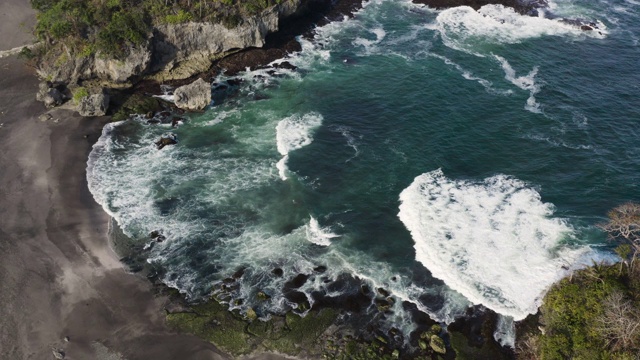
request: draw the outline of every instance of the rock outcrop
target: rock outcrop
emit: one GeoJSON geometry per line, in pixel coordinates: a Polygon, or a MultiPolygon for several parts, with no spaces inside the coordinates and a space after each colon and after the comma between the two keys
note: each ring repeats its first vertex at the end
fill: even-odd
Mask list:
{"type": "Polygon", "coordinates": [[[102,93],[93,94],[80,99],[78,106],[78,111],[81,116],[87,117],[102,116],[106,115],[108,109],[109,101],[109,95],[102,93]]]}
{"type": "Polygon", "coordinates": [[[50,108],[61,105],[65,101],[65,96],[55,87],[49,82],[41,82],[39,85],[39,90],[36,96],[36,100],[44,103],[45,107],[50,108]]]}
{"type": "Polygon", "coordinates": [[[82,116],[105,116],[109,107],[109,95],[100,93],[87,96],[81,99],[78,105],[78,113],[82,116]]]}
{"type": "Polygon", "coordinates": [[[175,134],[171,133],[170,134],[166,134],[162,136],[159,140],[155,142],[155,146],[156,145],[158,150],[160,150],[166,146],[169,145],[173,145],[177,144],[177,137],[175,134]]]}
{"type": "Polygon", "coordinates": [[[129,49],[128,54],[124,59],[107,58],[100,54],[89,55],[74,53],[75,50],[60,43],[50,50],[38,65],[38,74],[42,78],[73,84],[96,79],[102,86],[118,88],[131,86],[142,77],[148,76],[159,81],[183,79],[208,70],[213,61],[235,51],[253,47],[262,47],[268,34],[279,30],[279,22],[285,18],[299,15],[306,3],[320,0],[286,0],[281,3],[263,11],[261,14],[240,20],[232,29],[220,23],[204,23],[192,22],[177,24],[166,24],[155,26],[146,43],[129,49]]]}
{"type": "Polygon", "coordinates": [[[146,73],[153,55],[150,42],[148,42],[140,46],[131,48],[126,58],[121,60],[110,58],[104,58],[100,56],[96,56],[93,65],[94,67],[93,74],[99,78],[115,83],[126,83],[131,82],[134,78],[146,73]]]}
{"type": "Polygon", "coordinates": [[[153,37],[154,51],[154,61],[150,71],[158,73],[153,77],[159,80],[182,79],[207,70],[211,66],[211,62],[233,50],[238,50],[250,47],[263,47],[267,33],[278,31],[279,15],[276,7],[264,11],[261,15],[247,19],[233,29],[228,29],[223,24],[202,23],[188,22],[190,23],[161,25],[155,29],[153,37]]]}
{"type": "Polygon", "coordinates": [[[203,110],[211,101],[212,96],[211,93],[211,85],[207,82],[201,79],[199,79],[192,83],[179,87],[174,91],[175,105],[181,109],[190,110],[203,110]]]}

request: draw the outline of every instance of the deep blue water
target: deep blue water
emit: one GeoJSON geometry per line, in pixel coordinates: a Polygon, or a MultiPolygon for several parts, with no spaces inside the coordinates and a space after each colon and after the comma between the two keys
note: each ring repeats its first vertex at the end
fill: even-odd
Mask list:
{"type": "MultiPolygon", "coordinates": [[[[311,276],[299,290],[309,295],[315,290],[334,296],[357,289],[331,287],[331,281],[346,273],[379,287],[389,288],[397,299],[413,302],[438,321],[449,322],[471,304],[481,304],[517,320],[534,311],[544,291],[570,269],[609,255],[604,236],[595,226],[610,208],[627,201],[640,201],[640,92],[639,3],[632,1],[553,1],[546,17],[525,17],[499,6],[487,6],[477,12],[465,7],[436,12],[404,1],[378,0],[370,2],[353,18],[318,28],[314,39],[300,39],[304,50],[286,59],[299,69],[241,73],[242,85],[214,89],[215,102],[205,114],[193,114],[179,129],[148,125],[135,118],[106,129],[91,155],[89,177],[91,192],[130,236],[148,243],[148,232],[160,229],[168,240],[147,250],[149,261],[166,270],[165,281],[195,297],[210,293],[218,282],[242,267],[247,267],[240,287],[231,296],[246,300],[240,307],[254,306],[262,316],[296,306],[281,295],[285,282],[302,272],[311,276]],[[169,130],[177,134],[180,144],[157,151],[152,141],[169,130]],[[560,17],[596,22],[599,28],[588,32],[560,21],[560,17]],[[267,303],[254,300],[258,290],[273,295],[267,303]],[[323,275],[312,270],[320,264],[329,268],[323,275]],[[270,273],[275,267],[283,268],[283,278],[270,273]]],[[[389,321],[403,328],[411,328],[398,302],[389,321]]],[[[221,75],[215,82],[224,84],[229,79],[221,75]]]]}

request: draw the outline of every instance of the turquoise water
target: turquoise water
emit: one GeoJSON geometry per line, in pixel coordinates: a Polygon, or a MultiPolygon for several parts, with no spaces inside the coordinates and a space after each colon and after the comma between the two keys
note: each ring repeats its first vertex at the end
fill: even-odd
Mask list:
{"type": "MultiPolygon", "coordinates": [[[[478,12],[466,7],[437,11],[402,1],[378,0],[368,3],[355,17],[319,28],[313,40],[300,39],[304,50],[285,60],[299,67],[296,71],[267,69],[243,73],[241,85],[214,87],[214,104],[203,114],[194,114],[178,129],[148,125],[136,118],[106,127],[89,160],[88,180],[95,199],[113,215],[127,234],[147,244],[150,231],[161,230],[167,240],[143,251],[148,261],[163,269],[163,280],[196,298],[219,290],[218,283],[241,268],[246,268],[239,288],[233,290],[229,299],[244,299],[239,308],[255,307],[261,317],[298,306],[287,293],[292,289],[288,281],[302,273],[310,276],[298,289],[313,304],[320,294],[333,298],[359,289],[338,280],[347,275],[389,290],[398,300],[387,322],[409,330],[412,326],[402,308],[402,301],[412,302],[438,321],[449,322],[472,304],[483,304],[510,319],[520,319],[535,311],[546,288],[574,268],[610,257],[604,235],[595,228],[609,209],[625,201],[640,201],[639,88],[638,5],[635,1],[553,1],[545,17],[523,17],[499,6],[486,6],[478,12]],[[156,151],[153,141],[170,130],[179,136],[179,144],[156,151]],[[554,17],[578,18],[597,23],[599,29],[585,32],[554,17]],[[254,299],[258,290],[273,296],[266,303],[254,299]],[[281,278],[271,273],[274,267],[284,270],[281,278]],[[317,266],[327,266],[327,272],[317,272],[317,266]]],[[[225,84],[228,79],[221,75],[214,83],[225,84]]]]}

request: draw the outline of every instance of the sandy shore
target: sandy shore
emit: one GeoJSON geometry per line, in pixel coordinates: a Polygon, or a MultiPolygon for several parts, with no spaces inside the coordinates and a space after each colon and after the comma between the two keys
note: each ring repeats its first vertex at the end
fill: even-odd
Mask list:
{"type": "MultiPolygon", "coordinates": [[[[153,295],[151,284],[144,279],[127,273],[109,246],[106,238],[109,217],[94,200],[87,187],[85,170],[88,155],[107,118],[83,118],[67,110],[53,110],[51,119],[42,122],[38,117],[47,110],[35,100],[38,82],[35,73],[14,56],[0,60],[0,198],[0,334],[0,359],[54,359],[53,350],[63,350],[66,359],[203,359],[225,359],[229,358],[212,345],[193,336],[177,334],[165,326],[163,307],[167,299],[153,295]]],[[[21,24],[32,24],[35,17],[27,0],[3,0],[0,6],[0,50],[9,49],[33,41],[21,24]]],[[[260,354],[257,358],[276,359],[281,357],[260,354]]]]}
{"type": "Polygon", "coordinates": [[[7,50],[20,46],[27,45],[33,43],[33,38],[31,31],[35,23],[35,12],[30,6],[30,0],[1,0],[0,5],[0,51],[7,50]]]}
{"type": "Polygon", "coordinates": [[[64,110],[52,111],[53,118],[45,122],[37,118],[46,109],[34,100],[38,80],[15,57],[0,61],[0,162],[0,255],[0,316],[2,323],[0,330],[0,357],[15,359],[52,359],[52,348],[63,349],[69,359],[225,359],[212,345],[191,336],[174,334],[165,327],[162,310],[165,299],[153,296],[150,285],[145,280],[127,273],[106,243],[108,217],[93,199],[86,186],[85,172],[87,156],[106,119],[86,119],[64,110]]]}

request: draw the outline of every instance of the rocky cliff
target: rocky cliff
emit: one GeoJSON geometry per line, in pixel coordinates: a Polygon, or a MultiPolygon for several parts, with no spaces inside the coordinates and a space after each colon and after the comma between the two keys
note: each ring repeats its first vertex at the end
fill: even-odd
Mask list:
{"type": "Polygon", "coordinates": [[[113,88],[129,87],[142,78],[149,77],[160,81],[184,79],[205,71],[211,66],[211,62],[237,50],[253,47],[262,47],[268,34],[279,30],[280,22],[286,18],[303,14],[308,4],[317,0],[286,0],[281,3],[265,10],[259,14],[248,18],[237,19],[237,23],[231,24],[190,22],[177,24],[163,24],[154,27],[147,41],[143,44],[129,49],[128,54],[124,59],[116,59],[105,57],[100,54],[80,54],[61,43],[55,44],[38,63],[38,72],[41,77],[49,81],[66,83],[71,85],[87,81],[97,82],[101,86],[113,88]]]}

